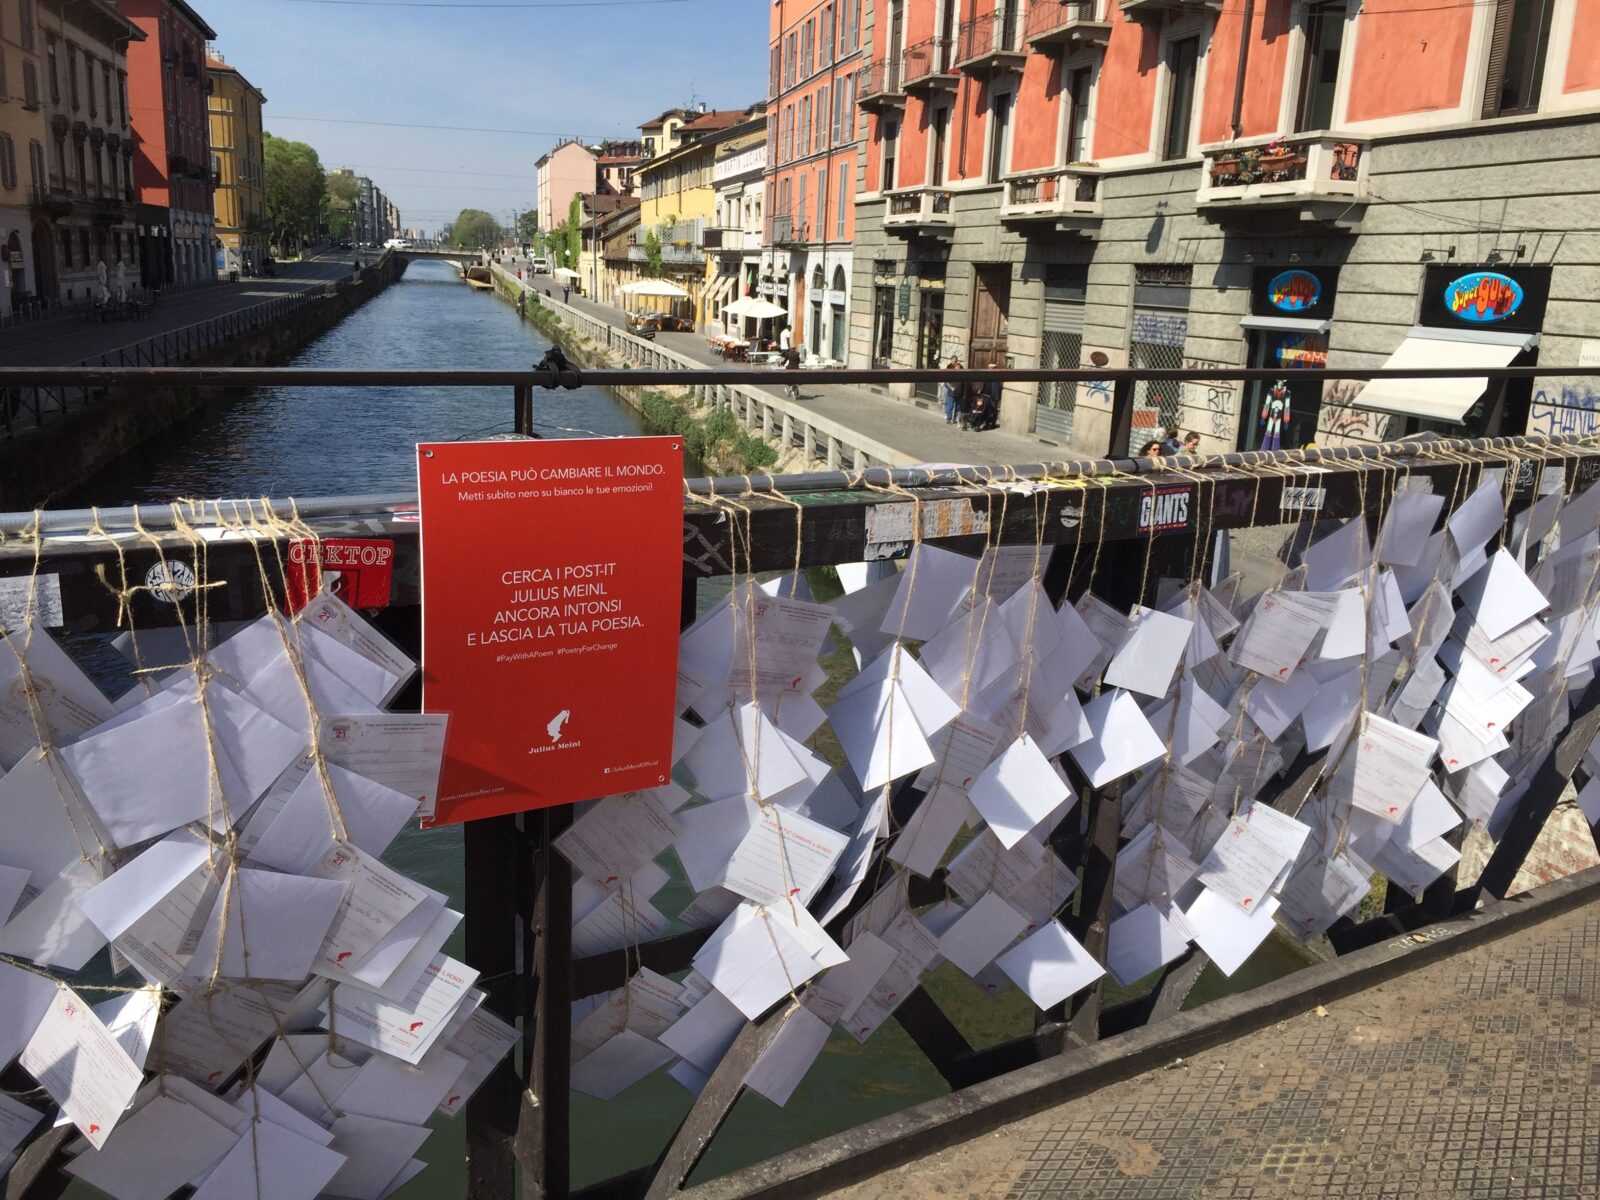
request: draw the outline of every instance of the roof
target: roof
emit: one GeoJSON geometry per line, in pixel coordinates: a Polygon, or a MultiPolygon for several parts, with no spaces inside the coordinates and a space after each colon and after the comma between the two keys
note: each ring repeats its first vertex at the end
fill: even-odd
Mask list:
{"type": "Polygon", "coordinates": [[[638,198],[610,193],[593,192],[579,194],[579,198],[585,209],[594,214],[609,214],[621,209],[639,206],[641,202],[638,198]]]}
{"type": "Polygon", "coordinates": [[[184,0],[167,0],[171,7],[190,21],[201,33],[208,40],[215,40],[219,34],[184,0]]]}
{"type": "Polygon", "coordinates": [[[563,141],[552,148],[534,162],[536,167],[542,166],[557,154],[570,148],[576,147],[591,157],[595,157],[595,151],[576,138],[563,141]]]}
{"type": "Polygon", "coordinates": [[[687,117],[692,115],[690,110],[683,108],[669,108],[656,117],[640,124],[639,128],[643,130],[659,128],[669,119],[687,117]]]}
{"type": "Polygon", "coordinates": [[[695,115],[684,122],[680,129],[680,134],[699,134],[721,130],[742,122],[745,118],[746,110],[716,110],[695,115]]]}
{"type": "Polygon", "coordinates": [[[255,94],[261,103],[265,103],[267,99],[264,93],[249,81],[236,66],[213,54],[207,54],[206,67],[209,72],[234,74],[243,86],[255,94]]]}

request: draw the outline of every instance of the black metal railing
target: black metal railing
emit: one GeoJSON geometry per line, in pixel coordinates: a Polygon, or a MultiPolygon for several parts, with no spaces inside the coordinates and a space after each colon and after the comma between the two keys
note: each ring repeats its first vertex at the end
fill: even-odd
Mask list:
{"type": "Polygon", "coordinates": [[[875,61],[862,70],[857,77],[857,95],[858,103],[866,105],[897,98],[903,95],[901,77],[901,63],[898,56],[891,54],[887,59],[875,61]]]}
{"type": "MultiPolygon", "coordinates": [[[[1121,611],[1152,603],[1163,582],[1208,579],[1215,532],[1362,517],[1376,525],[1402,490],[1391,486],[1397,472],[1445,501],[1444,520],[1496,469],[1511,523],[1544,493],[1547,472],[1571,495],[1600,476],[1600,449],[1588,437],[1429,441],[1177,459],[1173,465],[1131,460],[1016,465],[999,481],[993,468],[924,468],[687,481],[692,496],[739,495],[739,521],[714,504],[684,505],[682,614],[685,625],[697,615],[699,586],[739,572],[787,571],[862,561],[882,529],[927,529],[927,502],[957,498],[974,521],[957,535],[921,534],[948,548],[973,555],[999,545],[1033,547],[1044,589],[1058,604],[1090,593],[1121,611]],[[1157,534],[1142,498],[1187,496],[1181,527],[1157,534]],[[1100,569],[1102,544],[1110,561],[1142,560],[1143,570],[1100,569]],[[1015,498],[1027,480],[1044,485],[1028,503],[1015,498]],[[1316,505],[1305,503],[1306,479],[1315,479],[1316,505]]],[[[666,974],[684,969],[711,931],[688,932],[600,954],[575,956],[570,939],[571,867],[550,845],[573,818],[562,808],[468,823],[464,830],[467,955],[489,993],[487,1008],[522,1025],[524,1044],[468,1105],[466,1137],[473,1200],[511,1200],[517,1167],[538,1172],[541,1200],[568,1200],[569,1025],[573,1001],[612,990],[641,964],[666,974]]],[[[79,628],[151,627],[194,621],[203,602],[210,621],[247,620],[263,610],[259,543],[243,539],[208,542],[206,563],[214,589],[177,601],[106,586],[97,565],[134,579],[195,548],[194,532],[149,505],[144,509],[2,514],[0,534],[35,529],[42,538],[0,538],[0,577],[47,572],[58,578],[65,621],[79,628]],[[138,528],[142,536],[115,544],[83,536],[92,524],[102,532],[138,528]]],[[[920,985],[893,1016],[952,1089],[964,1088],[1175,1015],[1208,960],[1192,950],[1163,970],[1149,993],[1112,1005],[1101,980],[1019,1038],[974,1048],[920,985]]],[[[1341,956],[1474,911],[1483,896],[1503,898],[1600,725],[1600,684],[1592,684],[1532,746],[1528,786],[1481,873],[1462,879],[1454,867],[1413,903],[1391,892],[1390,911],[1366,921],[1341,917],[1328,934],[1341,956]]],[[[385,398],[404,388],[504,386],[512,391],[514,430],[534,433],[535,389],[561,383],[554,369],[519,372],[0,368],[0,394],[22,386],[381,388],[385,398]]],[[[396,543],[393,592],[378,621],[404,648],[418,654],[419,540],[414,494],[262,502],[322,536],[382,536],[396,543]]],[[[743,1028],[653,1168],[602,1184],[604,1196],[668,1197],[683,1189],[741,1094],[750,1065],[798,1006],[784,1005],[743,1028]]],[[[1082,882],[1058,914],[1094,957],[1105,959],[1120,840],[1122,791],[1074,777],[1083,816],[1059,824],[1047,844],[1082,882]]],[[[1271,379],[1271,370],[1105,371],[818,371],[816,382],[1103,381],[1119,390],[1156,379],[1271,379]]],[[[1306,752],[1249,789],[1254,799],[1293,813],[1325,778],[1326,751],[1306,752]]],[[[809,1161],[805,1147],[762,1168],[773,1179],[795,1170],[817,1173],[781,1194],[822,1194],[856,1171],[878,1170],[904,1159],[809,1161]]],[[[1024,1095],[1008,1088],[991,1097],[967,1093],[973,1112],[951,1127],[966,1137],[976,1123],[1014,1119],[1060,1099],[1042,1088],[1024,1095]]],[[[768,371],[585,371],[582,382],[604,385],[764,381],[768,371]]],[[[11,1175],[13,1195],[59,1182],[61,1136],[45,1132],[11,1175]]],[[[1162,1060],[1125,1043],[1092,1048],[1083,1090],[1162,1060]]],[[[1324,381],[1391,376],[1528,378],[1535,368],[1305,372],[1324,381]]],[[[907,904],[916,908],[947,898],[942,873],[910,880],[907,904]]],[[[891,790],[891,824],[903,828],[923,796],[904,782],[891,790]]],[[[1175,1028],[1196,1047],[1228,1036],[1193,1014],[1175,1028]]],[[[1277,1000],[1262,1024],[1322,1002],[1309,991],[1277,1000]]],[[[836,932],[872,899],[865,887],[829,925],[836,932]]],[[[208,504],[181,509],[187,526],[204,526],[208,504]]],[[[871,852],[869,871],[892,871],[881,841],[871,852]]],[[[218,513],[237,520],[240,502],[216,503],[218,513]]],[[[1389,954],[1374,980],[1402,969],[1389,954]]],[[[723,1195],[780,1194],[753,1187],[723,1195]]]]}
{"type": "Polygon", "coordinates": [[[950,75],[952,68],[951,57],[953,48],[949,39],[930,38],[909,46],[905,52],[902,86],[907,88],[940,79],[950,75]]]}

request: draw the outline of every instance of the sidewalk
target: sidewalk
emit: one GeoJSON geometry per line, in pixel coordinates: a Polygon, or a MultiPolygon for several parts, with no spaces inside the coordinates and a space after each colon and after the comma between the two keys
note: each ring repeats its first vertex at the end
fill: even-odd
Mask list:
{"type": "Polygon", "coordinates": [[[0,332],[0,366],[69,366],[157,335],[300,292],[307,288],[351,275],[351,259],[347,256],[335,261],[314,260],[278,265],[279,276],[191,288],[167,295],[142,319],[103,323],[75,315],[16,325],[0,332]]]}
{"type": "MultiPolygon", "coordinates": [[[[1064,448],[1033,436],[999,431],[971,432],[946,424],[935,403],[900,401],[860,388],[838,385],[808,385],[805,370],[786,374],[782,381],[762,390],[781,397],[792,376],[798,376],[802,403],[819,415],[834,420],[902,453],[905,465],[928,463],[1009,464],[1056,462],[1072,457],[1064,448]]],[[[712,352],[703,333],[659,333],[654,340],[659,346],[716,369],[732,366],[712,352]]],[[[568,304],[616,327],[626,326],[623,311],[574,294],[568,304]]],[[[559,299],[560,291],[554,280],[540,279],[532,285],[542,292],[547,286],[559,299]]]]}

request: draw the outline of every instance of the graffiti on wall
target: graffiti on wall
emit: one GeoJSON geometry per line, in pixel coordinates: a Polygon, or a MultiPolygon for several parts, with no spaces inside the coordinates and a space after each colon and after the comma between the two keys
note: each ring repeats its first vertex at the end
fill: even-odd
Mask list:
{"type": "Polygon", "coordinates": [[[1600,397],[1586,387],[1541,387],[1535,391],[1529,411],[1528,432],[1550,435],[1592,435],[1600,432],[1600,397]]]}
{"type": "Polygon", "coordinates": [[[1386,435],[1389,415],[1350,407],[1364,385],[1358,380],[1334,380],[1325,386],[1318,422],[1317,439],[1320,443],[1337,443],[1343,441],[1383,441],[1386,435]]]}
{"type": "MultiPolygon", "coordinates": [[[[1183,383],[1183,402],[1186,407],[1209,412],[1212,436],[1231,439],[1235,432],[1235,418],[1238,410],[1236,398],[1239,385],[1236,380],[1210,380],[1183,383]]],[[[1183,361],[1185,369],[1201,370],[1222,369],[1237,365],[1211,360],[1186,357],[1183,361]]]]}

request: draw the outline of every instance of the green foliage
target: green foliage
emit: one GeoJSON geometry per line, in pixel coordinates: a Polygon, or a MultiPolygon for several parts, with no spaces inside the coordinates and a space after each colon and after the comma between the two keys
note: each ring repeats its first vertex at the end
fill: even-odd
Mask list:
{"type": "Polygon", "coordinates": [[[281,248],[302,243],[316,228],[322,215],[326,193],[325,174],[316,151],[307,144],[277,137],[267,132],[264,136],[265,192],[266,209],[274,242],[281,248]]]}
{"type": "Polygon", "coordinates": [[[653,229],[646,232],[644,241],[645,261],[644,273],[649,277],[655,278],[661,276],[663,260],[662,240],[657,230],[653,229]]]}
{"type": "Polygon", "coordinates": [[[482,210],[468,208],[461,211],[450,228],[450,243],[458,248],[472,250],[485,250],[497,246],[502,239],[502,230],[495,218],[482,210]]]}
{"type": "Polygon", "coordinates": [[[560,230],[563,259],[562,264],[573,269],[577,267],[582,246],[583,209],[579,198],[575,195],[570,202],[567,217],[560,230]]]}
{"type": "Polygon", "coordinates": [[[353,233],[358,205],[359,188],[354,176],[332,173],[326,176],[324,205],[327,230],[334,238],[348,238],[353,233]]]}
{"type": "Polygon", "coordinates": [[[686,454],[692,459],[709,466],[744,472],[761,469],[775,464],[778,456],[775,448],[761,438],[743,429],[730,411],[722,408],[699,418],[683,405],[662,393],[647,390],[641,397],[640,407],[647,433],[681,435],[686,454]]]}
{"type": "Polygon", "coordinates": [[[538,223],[538,214],[537,209],[531,209],[520,212],[516,219],[516,232],[520,242],[531,244],[536,244],[540,233],[538,223]]]}

